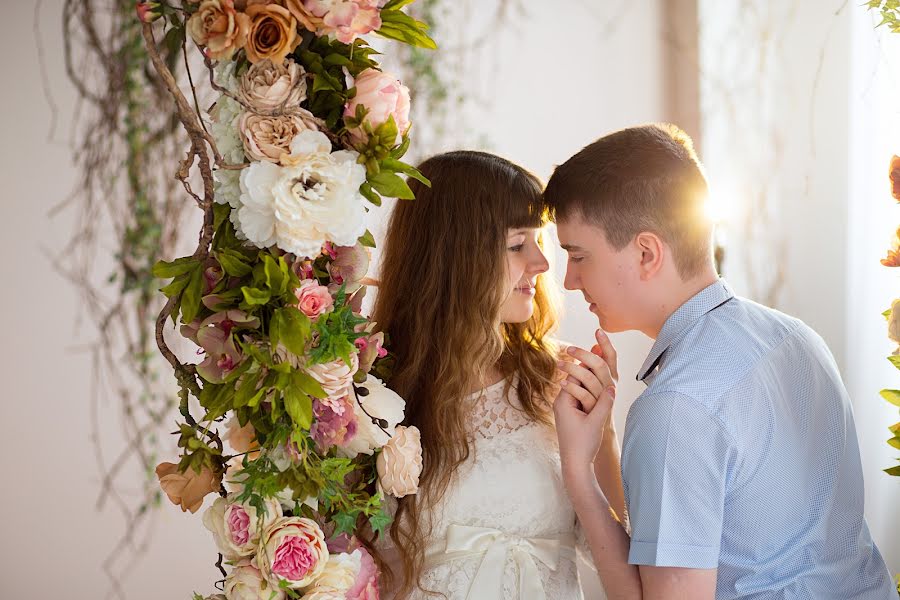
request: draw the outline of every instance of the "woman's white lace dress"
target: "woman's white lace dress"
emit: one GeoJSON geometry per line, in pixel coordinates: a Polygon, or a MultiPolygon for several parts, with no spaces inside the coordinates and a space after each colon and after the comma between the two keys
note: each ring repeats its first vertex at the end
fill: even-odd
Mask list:
{"type": "MultiPolygon", "coordinates": [[[[514,388],[502,381],[468,397],[471,408],[468,420],[471,442],[469,459],[461,466],[444,496],[422,516],[433,521],[426,568],[422,579],[423,587],[444,594],[448,600],[579,600],[583,597],[576,566],[576,515],[564,490],[556,434],[552,427],[532,422],[523,411],[514,388]]],[[[436,599],[416,589],[409,600],[436,599]]]]}

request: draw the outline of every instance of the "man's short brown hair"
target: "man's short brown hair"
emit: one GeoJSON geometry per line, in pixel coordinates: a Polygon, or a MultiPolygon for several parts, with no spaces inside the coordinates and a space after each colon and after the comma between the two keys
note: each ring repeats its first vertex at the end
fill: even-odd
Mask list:
{"type": "Polygon", "coordinates": [[[678,272],[684,278],[690,278],[712,263],[711,241],[712,224],[706,214],[705,205],[708,189],[704,173],[689,136],[678,127],[668,124],[651,124],[621,130],[603,137],[589,145],[554,170],[544,193],[544,202],[554,220],[578,216],[602,229],[609,243],[617,250],[621,250],[641,232],[648,231],[659,235],[671,249],[678,272]]]}

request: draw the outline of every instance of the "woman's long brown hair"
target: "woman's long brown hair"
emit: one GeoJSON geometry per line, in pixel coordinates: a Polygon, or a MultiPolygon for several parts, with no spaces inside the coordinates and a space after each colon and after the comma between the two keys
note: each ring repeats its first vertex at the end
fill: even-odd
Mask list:
{"type": "Polygon", "coordinates": [[[470,456],[465,424],[465,397],[484,384],[492,366],[509,379],[517,375],[517,395],[527,415],[539,423],[551,420],[548,398],[556,376],[556,347],[547,336],[556,327],[557,315],[549,277],[538,276],[532,318],[523,324],[501,324],[500,311],[507,294],[507,229],[542,226],[546,221],[541,202],[542,187],[537,177],[505,159],[483,152],[459,151],[434,156],[417,167],[431,182],[431,189],[410,179],[416,199],[409,202],[399,201],[391,215],[383,250],[379,287],[372,318],[389,336],[389,346],[396,359],[389,386],[406,400],[406,424],[420,428],[424,459],[419,494],[401,499],[389,533],[401,559],[399,569],[388,568],[387,581],[401,599],[419,585],[430,526],[422,516],[422,507],[445,492],[457,468],[470,456]]]}

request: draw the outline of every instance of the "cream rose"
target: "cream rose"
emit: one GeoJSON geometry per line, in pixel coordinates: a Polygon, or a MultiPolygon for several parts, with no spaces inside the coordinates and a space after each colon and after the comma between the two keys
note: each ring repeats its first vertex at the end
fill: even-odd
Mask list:
{"type": "Polygon", "coordinates": [[[285,592],[269,584],[261,575],[259,570],[249,565],[235,567],[226,577],[224,584],[225,597],[229,600],[284,600],[286,596],[285,592]]]}
{"type": "Polygon", "coordinates": [[[398,426],[390,440],[384,446],[376,461],[376,466],[381,487],[388,494],[397,498],[417,493],[423,464],[420,431],[415,427],[398,426]]]}
{"type": "Polygon", "coordinates": [[[309,586],[321,575],[327,565],[329,554],[322,531],[316,522],[306,518],[296,517],[282,517],[274,522],[264,531],[256,559],[262,575],[274,587],[279,588],[282,581],[291,589],[299,589],[309,586]]]}
{"type": "Polygon", "coordinates": [[[341,398],[347,395],[355,374],[359,367],[357,354],[353,352],[349,365],[341,359],[332,362],[313,365],[306,370],[315,380],[319,382],[329,398],[341,398]]]}
{"type": "Polygon", "coordinates": [[[270,59],[265,59],[251,66],[241,78],[238,94],[240,98],[254,110],[259,112],[268,111],[274,111],[281,108],[287,111],[298,107],[305,100],[307,91],[306,74],[302,66],[290,59],[281,64],[273,63],[270,59]]]}
{"type": "Polygon", "coordinates": [[[306,125],[301,117],[296,114],[288,114],[276,116],[263,116],[248,111],[243,113],[238,121],[243,146],[245,154],[253,160],[266,161],[277,163],[282,155],[290,153],[290,144],[299,133],[307,129],[306,125]]]}
{"type": "Polygon", "coordinates": [[[357,433],[352,440],[338,449],[338,453],[349,458],[353,458],[360,454],[372,455],[375,449],[383,447],[394,434],[396,426],[404,419],[405,400],[388,388],[376,377],[369,375],[359,387],[365,389],[364,395],[359,394],[357,398],[351,398],[358,425],[357,433]],[[373,419],[381,421],[381,423],[373,423],[373,419]]]}
{"type": "Polygon", "coordinates": [[[246,7],[246,14],[251,19],[245,48],[248,60],[253,64],[268,59],[277,64],[282,63],[287,55],[293,50],[299,41],[297,34],[296,20],[287,9],[276,4],[253,4],[246,7]]]}
{"type": "Polygon", "coordinates": [[[204,0],[193,15],[188,20],[186,27],[188,32],[197,44],[206,47],[206,54],[211,58],[217,60],[226,60],[231,58],[235,51],[243,47],[247,40],[247,35],[250,28],[250,20],[248,16],[236,10],[232,0],[204,0]]]}
{"type": "Polygon", "coordinates": [[[217,546],[224,557],[233,560],[253,556],[257,549],[260,531],[283,515],[280,503],[274,499],[267,499],[265,503],[266,513],[261,515],[252,505],[235,502],[236,495],[232,494],[225,498],[219,497],[203,514],[203,524],[212,533],[217,546]]]}
{"type": "Polygon", "coordinates": [[[331,554],[325,568],[309,590],[310,592],[323,591],[346,593],[354,584],[361,568],[362,554],[358,549],[351,553],[331,554]]]}

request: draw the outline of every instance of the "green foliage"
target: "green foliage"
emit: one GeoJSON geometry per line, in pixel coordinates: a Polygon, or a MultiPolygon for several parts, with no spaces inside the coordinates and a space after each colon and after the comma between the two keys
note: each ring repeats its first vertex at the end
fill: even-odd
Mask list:
{"type": "Polygon", "coordinates": [[[879,10],[881,14],[882,20],[876,27],[887,26],[892,33],[900,33],[900,0],[871,0],[865,4],[869,10],[879,10]]]}

